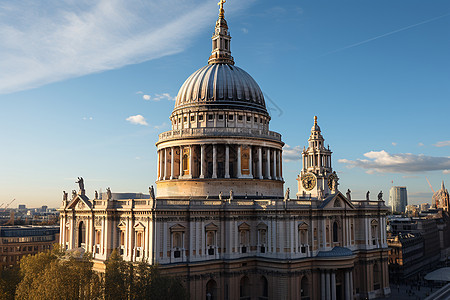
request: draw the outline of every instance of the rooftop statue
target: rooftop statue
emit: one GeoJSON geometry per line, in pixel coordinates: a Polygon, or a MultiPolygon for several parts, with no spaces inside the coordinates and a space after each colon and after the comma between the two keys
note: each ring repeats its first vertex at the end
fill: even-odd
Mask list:
{"type": "Polygon", "coordinates": [[[79,185],[79,187],[80,191],[84,191],[84,181],[82,177],[78,177],[78,181],[76,183],[80,184],[79,185]]]}
{"type": "Polygon", "coordinates": [[[382,196],[383,198],[383,194],[381,190],[378,195],[378,201],[383,201],[382,196]]]}
{"type": "Polygon", "coordinates": [[[346,193],[347,198],[350,202],[351,200],[351,191],[349,188],[346,193]]]}

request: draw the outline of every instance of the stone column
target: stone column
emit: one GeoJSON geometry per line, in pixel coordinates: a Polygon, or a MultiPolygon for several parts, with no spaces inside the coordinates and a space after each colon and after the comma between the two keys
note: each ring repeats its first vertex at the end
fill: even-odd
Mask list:
{"type": "Polygon", "coordinates": [[[349,284],[350,282],[350,299],[351,299],[355,298],[353,296],[353,280],[352,271],[348,272],[350,273],[349,276],[350,280],[349,284]]]}
{"type": "Polygon", "coordinates": [[[164,154],[162,150],[159,151],[160,165],[160,176],[159,180],[163,180],[164,176],[164,154]]]}
{"type": "Polygon", "coordinates": [[[350,282],[349,282],[350,280],[349,271],[345,271],[345,285],[344,289],[345,295],[345,299],[350,299],[350,282]]]}
{"type": "Polygon", "coordinates": [[[180,146],[180,164],[179,162],[180,173],[179,178],[182,178],[183,174],[183,148],[184,147],[180,146]]]}
{"type": "Polygon", "coordinates": [[[262,170],[262,148],[260,147],[258,147],[258,171],[257,176],[260,178],[258,179],[263,179],[262,170]]]}
{"type": "Polygon", "coordinates": [[[237,177],[240,178],[242,177],[241,170],[241,146],[239,145],[237,145],[237,177]]]}
{"type": "Polygon", "coordinates": [[[331,297],[330,281],[331,277],[329,271],[326,271],[325,277],[326,277],[325,283],[326,281],[325,288],[326,299],[330,299],[331,297]]]}
{"type": "Polygon", "coordinates": [[[168,165],[167,161],[168,157],[168,148],[165,148],[164,151],[164,178],[163,178],[164,180],[167,179],[169,170],[168,169],[168,165]]]}
{"type": "Polygon", "coordinates": [[[174,177],[174,152],[175,148],[173,147],[171,147],[171,170],[170,179],[171,181],[174,177]]]}
{"type": "Polygon", "coordinates": [[[204,172],[205,164],[205,149],[206,145],[204,144],[202,144],[201,147],[200,165],[200,178],[205,178],[204,172]]]}
{"type": "Polygon", "coordinates": [[[267,178],[270,179],[271,179],[270,170],[270,161],[271,163],[270,156],[270,148],[267,148],[266,153],[267,151],[267,161],[266,168],[267,178]]]}
{"type": "Polygon", "coordinates": [[[213,169],[212,178],[217,178],[217,145],[215,144],[213,144],[213,169]]]}
{"type": "Polygon", "coordinates": [[[325,273],[322,269],[321,274],[321,282],[320,280],[321,286],[321,300],[326,300],[326,289],[325,284],[326,286],[325,277],[325,273]]]}
{"type": "Polygon", "coordinates": [[[273,149],[273,160],[274,164],[273,165],[273,179],[276,180],[277,180],[277,173],[276,175],[277,168],[276,155],[276,151],[277,150],[273,149]]]}
{"type": "Polygon", "coordinates": [[[229,144],[225,145],[225,178],[230,178],[229,169],[229,145],[227,145],[229,144]]]}
{"type": "Polygon", "coordinates": [[[334,271],[332,271],[331,274],[331,287],[330,285],[331,291],[331,298],[332,300],[336,300],[336,279],[335,275],[336,275],[334,271]]]}
{"type": "Polygon", "coordinates": [[[191,144],[189,147],[189,178],[192,178],[193,176],[193,147],[191,144]]]}
{"type": "Polygon", "coordinates": [[[253,162],[252,151],[252,147],[253,146],[249,145],[249,175],[252,179],[253,177],[253,162]]]}
{"type": "Polygon", "coordinates": [[[281,162],[282,164],[281,157],[281,151],[277,150],[278,156],[277,154],[278,160],[278,165],[277,163],[278,171],[278,179],[281,180],[282,180],[281,169],[281,162]]]}

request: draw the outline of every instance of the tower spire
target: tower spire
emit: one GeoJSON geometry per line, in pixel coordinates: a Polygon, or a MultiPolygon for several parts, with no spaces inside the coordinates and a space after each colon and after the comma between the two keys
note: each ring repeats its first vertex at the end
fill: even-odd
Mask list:
{"type": "Polygon", "coordinates": [[[234,65],[234,61],[231,55],[230,46],[230,42],[231,38],[228,32],[228,28],[227,23],[225,19],[224,14],[223,4],[226,3],[226,0],[221,0],[218,2],[219,8],[219,16],[216,22],[214,35],[212,37],[212,52],[210,58],[209,56],[208,64],[217,64],[215,63],[224,64],[229,64],[234,65]]]}

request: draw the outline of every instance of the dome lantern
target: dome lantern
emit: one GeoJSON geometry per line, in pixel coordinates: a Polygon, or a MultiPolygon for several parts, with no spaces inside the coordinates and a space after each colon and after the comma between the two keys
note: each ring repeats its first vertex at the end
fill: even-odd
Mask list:
{"type": "Polygon", "coordinates": [[[223,4],[227,1],[221,0],[218,4],[220,7],[218,20],[216,21],[215,30],[214,34],[212,38],[212,53],[208,60],[208,64],[227,64],[234,65],[234,60],[231,55],[230,46],[231,37],[228,32],[228,28],[227,23],[224,17],[224,13],[223,4]]]}

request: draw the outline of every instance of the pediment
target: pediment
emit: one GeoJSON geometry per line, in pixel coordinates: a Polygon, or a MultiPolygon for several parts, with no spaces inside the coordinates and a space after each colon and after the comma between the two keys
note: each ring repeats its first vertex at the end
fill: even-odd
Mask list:
{"type": "Polygon", "coordinates": [[[92,205],[87,197],[83,195],[77,195],[68,205],[66,209],[68,210],[85,211],[91,211],[92,209],[92,205]]]}
{"type": "Polygon", "coordinates": [[[213,223],[210,223],[206,225],[205,228],[206,231],[216,231],[218,230],[218,226],[213,223]]]}
{"type": "Polygon", "coordinates": [[[324,200],[320,206],[320,208],[325,209],[336,209],[340,210],[344,209],[351,209],[351,210],[355,209],[354,205],[341,193],[339,192],[337,193],[329,196],[324,200]]]}
{"type": "Polygon", "coordinates": [[[184,232],[186,229],[183,225],[179,224],[177,224],[170,227],[171,232],[184,232]]]}
{"type": "Polygon", "coordinates": [[[121,221],[118,225],[117,227],[120,228],[125,228],[126,227],[126,223],[123,221],[121,221]]]}
{"type": "Polygon", "coordinates": [[[250,225],[244,222],[245,223],[240,224],[238,227],[238,228],[240,231],[243,230],[248,230],[246,231],[250,230],[250,225]]]}
{"type": "Polygon", "coordinates": [[[135,230],[144,230],[145,228],[145,226],[140,222],[138,222],[134,227],[135,230]]]}
{"type": "Polygon", "coordinates": [[[264,223],[263,224],[262,222],[258,224],[257,227],[258,230],[267,230],[268,226],[264,223]]]}

